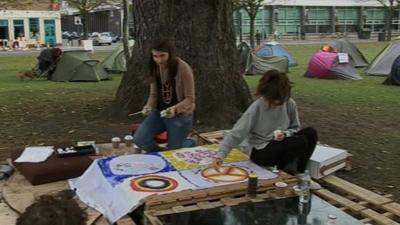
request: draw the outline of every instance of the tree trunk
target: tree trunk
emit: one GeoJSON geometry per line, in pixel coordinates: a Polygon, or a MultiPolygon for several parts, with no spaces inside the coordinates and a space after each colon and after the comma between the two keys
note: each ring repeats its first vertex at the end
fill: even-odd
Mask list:
{"type": "Polygon", "coordinates": [[[227,127],[231,125],[252,100],[246,83],[238,71],[232,13],[231,0],[172,0],[168,1],[150,0],[142,1],[133,1],[133,12],[135,24],[135,44],[127,71],[122,80],[117,93],[114,109],[124,113],[133,112],[142,108],[148,95],[148,86],[143,83],[147,68],[152,43],[160,38],[167,38],[174,40],[177,50],[177,55],[187,62],[192,66],[194,74],[196,90],[196,105],[195,120],[202,126],[227,127]]]}
{"type": "Polygon", "coordinates": [[[385,40],[390,41],[391,41],[392,31],[392,21],[393,13],[394,9],[392,4],[388,9],[387,27],[387,39],[385,40]]]}
{"type": "Polygon", "coordinates": [[[129,46],[129,7],[128,0],[123,0],[123,40],[124,53],[126,61],[127,62],[129,62],[131,56],[129,46]]]}
{"type": "Polygon", "coordinates": [[[83,12],[81,13],[82,17],[82,21],[84,40],[87,40],[88,38],[88,29],[89,31],[88,27],[89,29],[88,24],[88,20],[89,16],[88,12],[83,12]]]}
{"type": "Polygon", "coordinates": [[[249,13],[250,21],[250,45],[253,50],[255,47],[254,32],[255,17],[254,15],[250,15],[249,13]]]}

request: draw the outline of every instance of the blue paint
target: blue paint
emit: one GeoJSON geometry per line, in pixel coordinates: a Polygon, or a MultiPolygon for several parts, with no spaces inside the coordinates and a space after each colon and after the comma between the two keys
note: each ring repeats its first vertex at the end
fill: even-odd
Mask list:
{"type": "Polygon", "coordinates": [[[154,173],[137,174],[133,175],[132,174],[122,175],[113,174],[112,169],[110,166],[110,162],[115,158],[120,157],[118,156],[113,156],[101,159],[97,161],[98,165],[104,176],[107,180],[113,187],[118,184],[123,182],[125,179],[133,177],[157,173],[175,171],[176,169],[172,166],[170,162],[168,161],[157,152],[152,152],[154,153],[149,153],[146,155],[152,155],[160,157],[164,162],[165,160],[165,167],[160,170],[154,173]]]}

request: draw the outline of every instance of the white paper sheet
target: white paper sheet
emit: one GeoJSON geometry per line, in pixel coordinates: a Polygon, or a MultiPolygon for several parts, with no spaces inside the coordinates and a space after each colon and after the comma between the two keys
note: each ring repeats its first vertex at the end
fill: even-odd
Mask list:
{"type": "Polygon", "coordinates": [[[54,151],[53,146],[39,146],[37,147],[26,147],[22,154],[14,161],[17,162],[31,162],[36,163],[45,161],[53,152],[54,151]]]}
{"type": "Polygon", "coordinates": [[[69,182],[71,189],[75,189],[81,201],[94,208],[103,214],[109,222],[113,223],[139,206],[146,197],[154,194],[180,191],[195,188],[195,187],[180,176],[178,172],[157,173],[153,175],[167,177],[176,181],[178,185],[173,189],[163,192],[142,192],[133,190],[130,183],[136,178],[150,176],[152,175],[137,176],[133,176],[130,178],[124,180],[124,182],[119,184],[114,187],[111,184],[104,176],[97,162],[99,160],[95,160],[82,176],[74,179],[70,179],[69,182]]]}

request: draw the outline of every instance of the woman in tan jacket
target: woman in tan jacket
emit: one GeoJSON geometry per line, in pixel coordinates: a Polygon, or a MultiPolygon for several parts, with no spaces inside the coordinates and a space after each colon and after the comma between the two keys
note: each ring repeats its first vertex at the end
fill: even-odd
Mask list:
{"type": "Polygon", "coordinates": [[[192,128],[193,118],[192,116],[195,108],[195,91],[193,73],[191,67],[184,61],[180,58],[176,57],[174,47],[169,41],[164,41],[155,45],[151,51],[151,57],[149,65],[150,89],[150,93],[147,102],[142,111],[143,114],[147,116],[134,135],[134,142],[141,148],[147,151],[160,151],[159,146],[154,142],[154,137],[163,131],[167,131],[168,137],[168,143],[167,148],[170,149],[185,147],[190,147],[190,142],[185,139],[192,128]]]}

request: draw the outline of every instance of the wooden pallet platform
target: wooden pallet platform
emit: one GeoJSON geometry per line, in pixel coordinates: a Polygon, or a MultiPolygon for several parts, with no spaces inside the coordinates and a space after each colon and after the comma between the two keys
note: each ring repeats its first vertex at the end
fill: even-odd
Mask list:
{"type": "Polygon", "coordinates": [[[162,215],[192,211],[203,209],[207,209],[225,206],[232,206],[247,202],[258,202],[265,201],[265,199],[271,199],[284,198],[294,196],[293,186],[297,184],[297,180],[296,178],[285,173],[281,172],[277,178],[266,180],[258,180],[257,198],[250,198],[246,195],[247,189],[247,183],[232,184],[228,186],[222,186],[199,190],[190,190],[177,193],[172,193],[154,196],[151,196],[145,203],[145,224],[150,225],[160,225],[162,224],[157,217],[162,215]],[[285,191],[284,195],[277,195],[274,184],[279,181],[289,184],[285,191]]]}
{"type": "Polygon", "coordinates": [[[331,175],[324,178],[320,181],[324,188],[316,191],[314,193],[356,218],[365,223],[369,223],[375,225],[400,225],[400,204],[393,201],[390,197],[390,195],[383,196],[366,189],[342,179],[333,175],[331,175]]]}
{"type": "Polygon", "coordinates": [[[226,130],[217,130],[219,131],[215,131],[203,133],[199,133],[198,136],[199,145],[216,144],[217,144],[221,143],[222,140],[224,135],[224,132],[226,132],[226,130]]]}
{"type": "MultiPolygon", "coordinates": [[[[238,184],[233,184],[198,190],[187,190],[179,192],[176,192],[159,195],[150,196],[146,199],[145,204],[145,210],[156,210],[169,209],[176,206],[184,206],[196,204],[200,202],[213,201],[219,200],[223,198],[235,197],[242,197],[246,195],[247,189],[247,183],[236,183],[238,184]]],[[[280,172],[276,178],[267,180],[259,180],[257,189],[259,194],[270,194],[274,193],[275,189],[274,183],[278,182],[284,182],[288,184],[287,195],[293,195],[292,187],[297,184],[297,178],[294,177],[283,172],[280,172]]]]}

